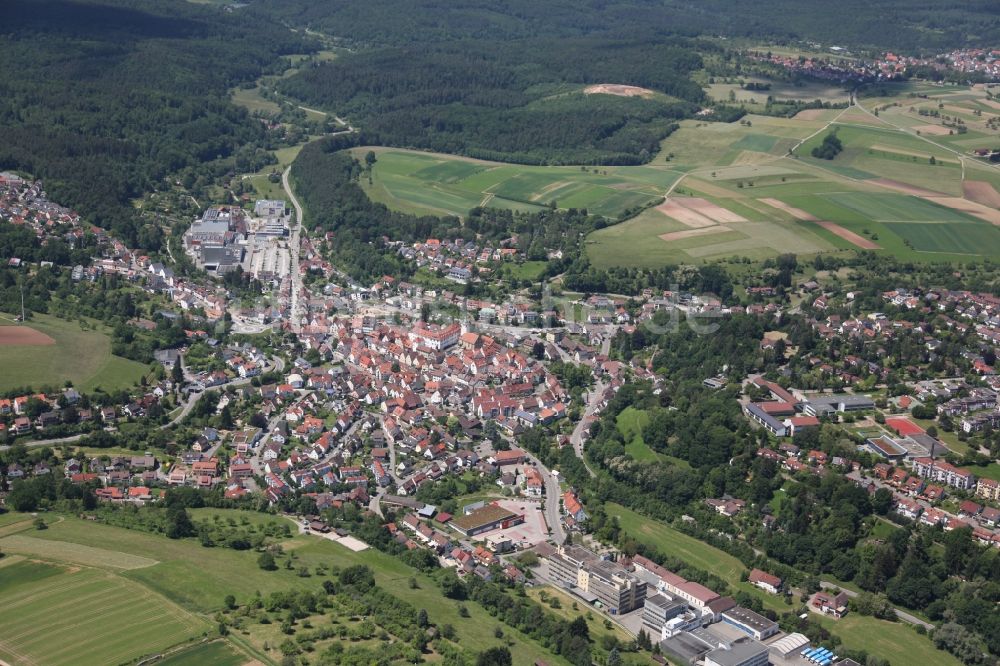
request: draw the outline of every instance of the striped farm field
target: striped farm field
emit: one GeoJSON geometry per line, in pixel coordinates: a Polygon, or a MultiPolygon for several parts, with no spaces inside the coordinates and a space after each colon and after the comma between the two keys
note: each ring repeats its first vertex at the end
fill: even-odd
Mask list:
{"type": "Polygon", "coordinates": [[[361,184],[371,198],[401,212],[425,214],[464,216],[476,206],[519,210],[538,210],[554,204],[559,208],[585,208],[594,214],[614,218],[626,210],[647,206],[656,202],[681,174],[665,166],[599,167],[513,165],[441,154],[397,149],[364,147],[352,151],[360,159],[371,149],[378,157],[371,174],[371,182],[362,177],[361,184]]]}
{"type": "Polygon", "coordinates": [[[58,666],[63,664],[76,666],[116,664],[133,661],[194,638],[209,628],[207,622],[185,611],[136,583],[105,571],[29,560],[23,560],[0,568],[0,658],[12,664],[58,666]]]}

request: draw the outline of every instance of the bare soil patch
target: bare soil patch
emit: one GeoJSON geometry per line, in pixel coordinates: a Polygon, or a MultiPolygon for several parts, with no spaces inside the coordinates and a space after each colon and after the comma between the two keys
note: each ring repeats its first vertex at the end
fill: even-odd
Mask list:
{"type": "Polygon", "coordinates": [[[54,345],[56,340],[41,332],[26,326],[0,326],[0,346],[12,346],[16,345],[31,346],[41,346],[54,345]]]}
{"type": "Polygon", "coordinates": [[[815,221],[818,225],[860,248],[870,250],[881,249],[881,246],[868,239],[845,228],[833,222],[825,221],[815,221]]]}
{"type": "Polygon", "coordinates": [[[979,102],[991,108],[995,109],[1000,110],[1000,103],[994,100],[984,99],[980,99],[979,102]]]}
{"type": "Polygon", "coordinates": [[[994,209],[989,207],[963,198],[955,197],[926,197],[927,200],[938,204],[967,214],[978,218],[994,225],[1000,226],[1000,211],[994,209]]]}
{"type": "Polygon", "coordinates": [[[783,211],[791,215],[798,220],[807,221],[817,221],[817,218],[811,214],[803,210],[791,206],[777,199],[771,198],[761,198],[759,201],[773,207],[783,211]]]}
{"type": "Polygon", "coordinates": [[[822,119],[827,110],[823,109],[809,109],[798,112],[794,117],[795,120],[804,120],[809,121],[822,119]]]}
{"type": "Polygon", "coordinates": [[[941,136],[948,135],[950,131],[949,128],[938,125],[923,125],[912,128],[915,130],[923,134],[928,134],[934,136],[941,136]]]}
{"type": "Polygon", "coordinates": [[[732,229],[723,225],[718,225],[710,227],[696,228],[662,234],[658,238],[668,242],[686,239],[689,238],[731,231],[732,229]]]}
{"type": "Polygon", "coordinates": [[[716,204],[701,198],[692,197],[690,198],[681,198],[674,200],[679,204],[716,222],[721,223],[726,223],[747,222],[745,218],[716,204]]]}
{"type": "Polygon", "coordinates": [[[683,206],[673,199],[668,199],[663,203],[656,207],[658,211],[674,219],[691,228],[700,228],[713,226],[717,223],[711,219],[701,214],[683,206]]]}
{"type": "Polygon", "coordinates": [[[1000,195],[991,183],[983,181],[965,181],[963,184],[963,191],[966,198],[977,203],[996,208],[1000,208],[1000,195]]]}
{"type": "Polygon", "coordinates": [[[944,193],[934,191],[886,178],[880,178],[865,181],[874,184],[909,195],[921,197],[947,197],[944,193]]]}
{"type": "Polygon", "coordinates": [[[651,90],[635,86],[619,84],[595,84],[584,89],[584,94],[607,94],[626,97],[639,97],[648,98],[653,96],[654,92],[651,90]]]}

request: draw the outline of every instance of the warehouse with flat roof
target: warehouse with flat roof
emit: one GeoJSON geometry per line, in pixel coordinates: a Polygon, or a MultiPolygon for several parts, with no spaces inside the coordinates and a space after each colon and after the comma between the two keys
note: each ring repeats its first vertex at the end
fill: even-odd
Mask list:
{"type": "Polygon", "coordinates": [[[758,641],[763,640],[777,633],[778,629],[777,623],[751,610],[737,606],[723,612],[721,616],[722,621],[740,630],[758,641]]]}
{"type": "Polygon", "coordinates": [[[495,504],[488,504],[469,513],[452,520],[449,524],[466,537],[470,537],[497,529],[502,529],[521,524],[524,520],[524,516],[513,512],[495,504]]]}

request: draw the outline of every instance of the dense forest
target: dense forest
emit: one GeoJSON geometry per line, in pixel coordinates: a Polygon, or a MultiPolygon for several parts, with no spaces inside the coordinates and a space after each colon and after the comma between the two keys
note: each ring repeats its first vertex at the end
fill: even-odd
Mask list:
{"type": "Polygon", "coordinates": [[[200,173],[235,169],[239,156],[254,155],[254,146],[266,140],[265,128],[228,101],[228,89],[278,65],[278,56],[312,48],[290,31],[260,24],[245,15],[226,13],[179,0],[150,3],[137,0],[11,0],[0,5],[0,51],[5,65],[0,71],[0,169],[19,169],[44,179],[52,200],[77,208],[88,220],[114,230],[131,247],[139,244],[139,223],[128,201],[150,190],[166,176],[187,170],[192,180],[200,173]]]}
{"type": "Polygon", "coordinates": [[[352,44],[375,45],[437,42],[464,39],[508,41],[535,37],[558,38],[592,35],[621,38],[644,37],[666,34],[724,36],[783,41],[804,40],[847,46],[902,50],[910,52],[944,50],[967,45],[989,46],[1000,43],[1000,8],[991,0],[969,0],[959,3],[944,4],[930,0],[846,0],[836,3],[811,0],[587,0],[583,2],[514,0],[502,3],[485,0],[378,0],[360,5],[344,1],[319,3],[306,0],[257,0],[250,9],[296,24],[303,24],[352,44]]]}
{"type": "Polygon", "coordinates": [[[346,116],[372,134],[378,144],[423,148],[490,159],[537,164],[637,164],[646,162],[658,151],[659,141],[676,128],[675,121],[696,111],[705,94],[688,76],[703,65],[698,50],[710,47],[685,40],[662,38],[656,42],[628,42],[586,39],[502,42],[468,41],[414,45],[349,55],[308,68],[281,82],[279,89],[286,94],[346,116]],[[644,87],[669,95],[648,98],[582,94],[584,83],[620,83],[644,87]]]}

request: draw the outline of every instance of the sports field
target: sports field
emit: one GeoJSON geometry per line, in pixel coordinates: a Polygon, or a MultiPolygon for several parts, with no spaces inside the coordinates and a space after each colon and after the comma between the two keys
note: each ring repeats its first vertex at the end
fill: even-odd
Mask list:
{"type": "Polygon", "coordinates": [[[543,167],[519,166],[424,152],[364,147],[353,150],[355,156],[362,160],[370,149],[377,154],[370,185],[364,176],[360,182],[371,198],[397,210],[421,214],[465,216],[469,210],[478,206],[530,211],[553,205],[562,208],[584,208],[597,215],[616,217],[627,209],[645,206],[655,202],[680,174],[664,166],[620,167],[543,167]]]}
{"type": "Polygon", "coordinates": [[[98,387],[109,390],[127,387],[135,383],[148,368],[142,364],[112,355],[110,337],[95,323],[93,329],[85,330],[77,323],[42,314],[36,314],[25,324],[16,324],[11,316],[0,312],[0,365],[4,370],[0,374],[0,392],[22,387],[62,387],[68,379],[80,390],[88,391],[98,387]]]}

